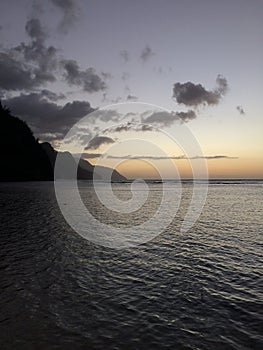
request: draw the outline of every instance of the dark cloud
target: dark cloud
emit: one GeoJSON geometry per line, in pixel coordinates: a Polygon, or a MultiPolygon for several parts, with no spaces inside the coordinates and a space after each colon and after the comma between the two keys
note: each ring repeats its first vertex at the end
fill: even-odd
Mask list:
{"type": "Polygon", "coordinates": [[[29,43],[22,42],[17,46],[0,53],[0,86],[6,90],[31,90],[39,86],[57,80],[54,74],[57,64],[57,49],[52,46],[46,46],[45,41],[47,36],[39,20],[34,18],[27,21],[25,28],[26,32],[30,39],[29,43]]]}
{"type": "Polygon", "coordinates": [[[62,11],[63,17],[60,23],[59,24],[59,28],[63,33],[67,33],[69,29],[72,25],[77,19],[77,15],[78,9],[77,2],[74,0],[51,0],[52,3],[61,11],[62,11]]]}
{"type": "Polygon", "coordinates": [[[102,155],[103,157],[103,154],[97,153],[87,153],[85,152],[80,155],[82,156],[80,157],[89,159],[100,158],[102,155]]]}
{"type": "Polygon", "coordinates": [[[157,130],[150,125],[146,124],[142,124],[139,129],[137,127],[136,131],[146,131],[144,132],[148,131],[157,130]]]}
{"type": "Polygon", "coordinates": [[[236,108],[240,114],[241,115],[245,115],[246,114],[242,106],[237,106],[236,108]]]}
{"type": "Polygon", "coordinates": [[[47,83],[51,83],[57,80],[58,72],[58,68],[63,68],[65,78],[68,84],[80,87],[87,92],[95,92],[103,90],[107,87],[104,79],[109,79],[111,74],[102,72],[100,77],[96,72],[94,68],[89,68],[85,70],[80,69],[77,62],[73,60],[63,59],[58,58],[58,49],[53,46],[46,45],[47,34],[45,29],[38,18],[31,18],[26,22],[25,29],[27,34],[30,39],[28,43],[22,42],[17,46],[0,53],[0,88],[9,91],[19,91],[17,90],[31,91],[41,86],[45,86],[47,83]]]}
{"type": "Polygon", "coordinates": [[[191,159],[205,159],[209,160],[218,159],[237,159],[240,157],[236,157],[221,155],[215,155],[213,156],[197,156],[189,158],[191,159]]]}
{"type": "Polygon", "coordinates": [[[138,99],[138,97],[133,95],[129,94],[126,99],[128,101],[137,101],[138,99]]]}
{"type": "Polygon", "coordinates": [[[187,122],[196,118],[197,116],[193,110],[189,110],[186,112],[176,112],[177,117],[178,117],[181,122],[187,122]]]}
{"type": "Polygon", "coordinates": [[[26,22],[26,24],[25,28],[26,32],[31,39],[36,41],[39,42],[43,42],[46,38],[47,37],[45,31],[42,26],[39,19],[35,18],[32,18],[26,22]]]}
{"type": "Polygon", "coordinates": [[[35,93],[23,94],[23,93],[18,96],[7,99],[2,102],[11,109],[12,113],[20,117],[29,123],[36,135],[44,140],[45,135],[49,135],[49,139],[57,137],[62,138],[69,129],[77,122],[86,115],[94,111],[88,102],[82,101],[75,101],[67,103],[62,106],[50,101],[44,97],[42,93],[35,93]]]}
{"type": "Polygon", "coordinates": [[[129,122],[126,124],[124,124],[109,128],[104,131],[104,133],[115,133],[133,131],[141,131],[145,132],[148,131],[152,131],[156,129],[152,126],[147,124],[138,124],[129,122]]]}
{"type": "MultiPolygon", "coordinates": [[[[47,45],[48,34],[46,29],[37,17],[28,19],[25,25],[25,29],[28,39],[9,49],[3,49],[0,53],[0,97],[11,109],[13,113],[27,121],[37,137],[43,140],[54,141],[63,138],[66,132],[81,118],[94,111],[94,110],[87,101],[75,101],[64,104],[58,104],[58,101],[67,98],[63,93],[56,93],[44,87],[48,84],[58,80],[62,80],[64,71],[64,77],[69,85],[81,86],[84,91],[93,92],[104,90],[106,86],[104,79],[110,79],[111,75],[105,72],[101,72],[101,76],[96,73],[95,69],[89,68],[85,70],[81,70],[76,61],[64,59],[58,53],[59,50],[53,46],[47,45]],[[14,92],[20,93],[14,97],[14,92]]],[[[56,6],[65,8],[65,13],[69,14],[72,8],[74,1],[53,1],[56,6]]],[[[115,113],[107,112],[101,112],[97,119],[104,120],[110,120],[117,121],[120,117],[115,113]]],[[[81,142],[87,142],[88,136],[81,133],[81,142]]]]}
{"type": "Polygon", "coordinates": [[[112,159],[121,159],[138,160],[142,160],[146,159],[151,160],[158,160],[175,159],[188,159],[184,156],[159,156],[141,155],[134,155],[136,156],[130,155],[117,156],[111,155],[106,155],[107,158],[112,159]]]}
{"type": "Polygon", "coordinates": [[[39,92],[40,96],[48,99],[51,101],[57,101],[63,99],[67,98],[66,97],[63,93],[60,93],[58,94],[47,89],[44,89],[39,92]]]}
{"type": "Polygon", "coordinates": [[[219,74],[216,80],[216,85],[217,85],[215,89],[210,91],[205,89],[201,84],[195,84],[191,82],[181,83],[175,83],[173,89],[173,96],[179,104],[183,104],[189,106],[208,105],[215,105],[219,103],[221,99],[225,94],[228,88],[227,80],[219,74]]]}
{"type": "Polygon", "coordinates": [[[36,80],[39,84],[48,82],[52,82],[56,80],[56,76],[52,73],[57,69],[57,54],[58,50],[53,46],[47,46],[45,41],[47,37],[45,30],[41,24],[39,19],[34,18],[27,21],[25,28],[27,33],[31,40],[30,44],[26,44],[23,42],[12,50],[13,52],[15,51],[21,54],[24,62],[30,62],[35,64],[33,71],[36,80]]]}
{"type": "Polygon", "coordinates": [[[115,127],[112,127],[104,131],[107,132],[124,132],[133,130],[133,125],[130,123],[126,123],[128,124],[119,125],[115,127]]]}
{"type": "Polygon", "coordinates": [[[34,76],[32,76],[32,71],[27,66],[13,58],[10,54],[1,52],[0,55],[0,87],[4,90],[12,91],[21,90],[29,90],[40,85],[40,81],[36,80],[34,76]]]}
{"type": "Polygon", "coordinates": [[[111,144],[116,142],[111,138],[106,136],[97,136],[90,140],[87,147],[85,147],[85,150],[93,150],[98,149],[101,145],[106,144],[111,144]]]}
{"type": "Polygon", "coordinates": [[[63,60],[62,59],[61,64],[65,71],[65,78],[68,84],[77,86],[82,87],[83,91],[89,92],[89,93],[101,91],[106,89],[106,84],[102,79],[96,72],[94,68],[89,68],[85,70],[80,70],[78,63],[74,60],[63,60]]]}
{"type": "Polygon", "coordinates": [[[130,59],[130,55],[128,51],[126,50],[122,50],[121,52],[120,50],[120,55],[124,62],[127,63],[130,59]]]}
{"type": "Polygon", "coordinates": [[[144,49],[142,51],[140,57],[143,62],[145,62],[149,60],[149,59],[155,55],[155,54],[151,48],[150,46],[146,45],[144,49]]]}
{"type": "Polygon", "coordinates": [[[171,125],[175,122],[177,121],[184,122],[194,119],[197,117],[194,111],[190,110],[186,112],[174,112],[160,111],[154,112],[147,116],[142,116],[142,122],[145,123],[152,124],[157,124],[161,126],[166,127],[171,125]]]}

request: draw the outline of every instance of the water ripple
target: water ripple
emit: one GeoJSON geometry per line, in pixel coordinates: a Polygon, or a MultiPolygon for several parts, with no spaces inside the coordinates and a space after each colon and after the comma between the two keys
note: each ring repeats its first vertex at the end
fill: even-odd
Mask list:
{"type": "MultiPolygon", "coordinates": [[[[0,282],[1,287],[0,344],[3,349],[167,349],[263,349],[263,291],[262,188],[261,184],[246,185],[242,184],[210,184],[207,202],[201,217],[191,231],[183,235],[179,233],[179,225],[185,211],[183,205],[179,211],[179,216],[164,233],[152,241],[139,247],[116,251],[93,245],[76,234],[65,222],[56,203],[52,183],[29,184],[0,184],[1,203],[0,282]]],[[[81,189],[86,197],[90,190],[83,181],[81,189]]],[[[152,193],[153,197],[158,194],[158,185],[154,184],[152,193]]],[[[115,188],[125,198],[124,187],[115,188]]],[[[189,184],[185,184],[186,197],[191,188],[189,184]]],[[[95,208],[98,215],[101,209],[95,208]]]]}

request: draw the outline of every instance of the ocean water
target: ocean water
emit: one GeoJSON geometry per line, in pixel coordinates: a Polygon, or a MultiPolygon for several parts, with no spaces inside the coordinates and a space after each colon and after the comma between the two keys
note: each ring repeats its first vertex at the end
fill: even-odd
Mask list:
{"type": "MultiPolygon", "coordinates": [[[[52,183],[0,183],[0,218],[1,222],[0,263],[0,349],[220,349],[263,349],[263,183],[259,181],[214,181],[209,184],[207,200],[199,219],[187,233],[180,233],[180,225],[185,214],[192,191],[192,183],[183,183],[183,198],[176,218],[163,232],[152,240],[136,247],[118,250],[96,245],[82,238],[66,223],[57,204],[52,183]]],[[[108,224],[130,227],[146,219],[158,206],[163,185],[159,183],[149,183],[149,196],[145,207],[133,214],[113,215],[96,200],[92,186],[87,182],[81,182],[79,187],[82,198],[93,214],[108,224]]],[[[123,200],[129,199],[131,195],[129,184],[113,184],[114,193],[123,200]]],[[[178,185],[171,182],[170,187],[178,185]]]]}

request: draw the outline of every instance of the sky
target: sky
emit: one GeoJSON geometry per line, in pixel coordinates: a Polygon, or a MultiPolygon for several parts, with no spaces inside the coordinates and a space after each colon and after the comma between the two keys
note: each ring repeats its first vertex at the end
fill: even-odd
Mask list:
{"type": "Polygon", "coordinates": [[[40,141],[47,141],[75,153],[84,152],[87,159],[94,164],[100,159],[101,165],[116,166],[126,177],[158,177],[155,167],[163,170],[167,178],[175,177],[175,172],[164,164],[166,160],[173,163],[182,177],[191,177],[192,172],[188,162],[206,159],[209,175],[214,178],[263,178],[263,122],[262,117],[263,63],[263,0],[223,0],[219,1],[203,0],[49,0],[45,1],[19,0],[2,0],[0,18],[0,97],[13,113],[26,121],[40,141]],[[170,138],[184,133],[185,128],[200,147],[189,153],[170,138]],[[79,128],[75,137],[64,139],[68,131],[86,115],[85,127],[79,128]],[[166,154],[159,155],[156,145],[161,147],[166,154]],[[127,129],[116,129],[123,122],[127,129]],[[147,141],[151,148],[144,145],[142,141],[147,141]],[[116,165],[112,159],[117,159],[120,164],[116,165]]]}

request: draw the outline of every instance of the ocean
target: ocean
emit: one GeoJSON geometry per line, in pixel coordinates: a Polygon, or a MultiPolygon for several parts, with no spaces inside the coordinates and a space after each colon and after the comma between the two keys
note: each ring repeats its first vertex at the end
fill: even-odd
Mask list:
{"type": "MultiPolygon", "coordinates": [[[[206,201],[200,216],[193,226],[185,233],[180,230],[193,190],[193,183],[185,181],[182,185],[182,199],[176,217],[162,232],[143,244],[119,249],[95,244],[76,233],[65,220],[57,204],[52,182],[18,183],[0,183],[0,219],[1,225],[0,258],[0,349],[158,349],[263,349],[263,182],[255,180],[214,180],[209,183],[206,201]]],[[[92,183],[82,181],[79,185],[80,195],[92,214],[105,223],[119,228],[136,227],[156,211],[160,202],[163,183],[148,183],[149,194],[145,206],[134,213],[114,214],[95,199],[92,183]]],[[[113,192],[124,202],[131,197],[130,184],[113,183],[113,192]]],[[[144,190],[139,182],[133,187],[134,192],[144,190]]],[[[169,181],[171,191],[177,184],[169,181]]],[[[100,232],[93,232],[94,237],[100,232]]]]}

